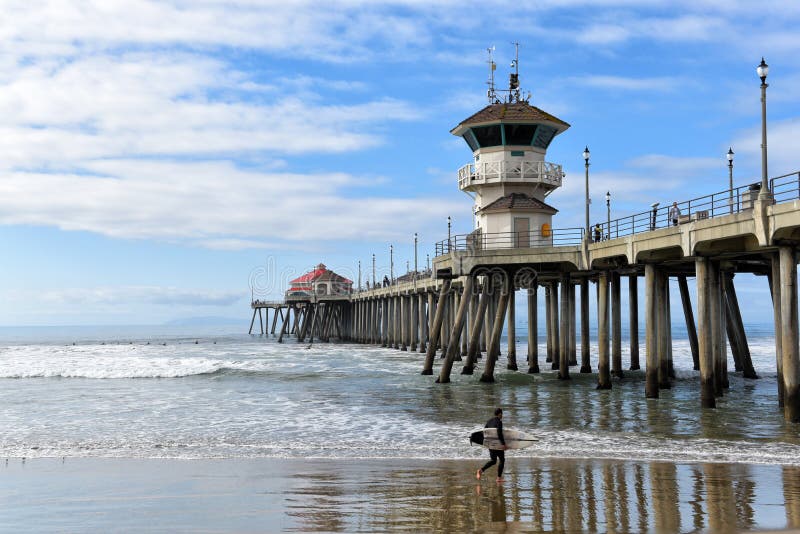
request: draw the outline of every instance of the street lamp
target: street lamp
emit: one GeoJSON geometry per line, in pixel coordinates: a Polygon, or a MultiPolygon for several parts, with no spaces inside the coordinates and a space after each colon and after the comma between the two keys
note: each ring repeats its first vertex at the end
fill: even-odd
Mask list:
{"type": "Polygon", "coordinates": [[[372,255],[372,270],[373,288],[375,287],[376,281],[376,257],[374,253],[372,255]]]}
{"type": "Polygon", "coordinates": [[[728,151],[726,156],[727,156],[729,172],[729,200],[730,212],[732,215],[733,211],[733,165],[734,153],[731,146],[728,151]]]}
{"type": "Polygon", "coordinates": [[[585,229],[587,238],[587,242],[591,241],[591,237],[589,223],[590,218],[589,215],[590,206],[589,189],[589,170],[590,162],[589,164],[590,152],[587,145],[582,155],[585,161],[585,229]]]}
{"type": "Polygon", "coordinates": [[[416,281],[418,269],[418,235],[415,231],[414,236],[414,257],[415,261],[414,266],[415,264],[414,275],[414,280],[416,281]]]}
{"type": "Polygon", "coordinates": [[[358,290],[360,293],[361,289],[361,262],[359,259],[358,264],[358,290]]]}
{"type": "Polygon", "coordinates": [[[391,283],[394,283],[393,266],[393,245],[390,244],[390,279],[391,283]]]}
{"type": "Polygon", "coordinates": [[[607,210],[607,226],[608,238],[610,239],[611,230],[610,221],[610,202],[611,198],[610,191],[607,191],[605,198],[606,198],[607,210]]]}
{"type": "Polygon", "coordinates": [[[448,254],[450,252],[451,244],[451,217],[449,216],[447,217],[448,231],[448,245],[447,250],[448,254]]]}
{"type": "Polygon", "coordinates": [[[769,194],[768,188],[767,167],[767,144],[766,109],[766,90],[768,86],[766,79],[769,71],[769,67],[765,62],[763,56],[761,62],[757,67],[757,73],[761,81],[761,100],[762,122],[762,166],[761,189],[759,194],[759,198],[766,198],[769,194]]]}

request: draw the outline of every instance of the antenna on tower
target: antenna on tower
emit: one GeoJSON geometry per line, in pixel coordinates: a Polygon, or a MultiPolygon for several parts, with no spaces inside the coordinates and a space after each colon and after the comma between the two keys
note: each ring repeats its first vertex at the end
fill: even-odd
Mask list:
{"type": "Polygon", "coordinates": [[[511,42],[515,47],[515,57],[510,66],[514,69],[514,73],[510,73],[509,86],[509,102],[512,103],[521,101],[519,86],[519,42],[511,42]]]}
{"type": "Polygon", "coordinates": [[[489,59],[490,73],[488,82],[489,88],[487,91],[487,97],[490,104],[498,103],[495,90],[494,73],[496,69],[496,64],[493,60],[493,52],[496,48],[493,46],[487,48],[489,59]]]}

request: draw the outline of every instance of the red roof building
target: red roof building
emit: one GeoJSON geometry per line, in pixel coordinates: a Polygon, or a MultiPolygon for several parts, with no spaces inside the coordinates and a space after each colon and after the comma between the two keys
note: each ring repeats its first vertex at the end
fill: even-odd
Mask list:
{"type": "Polygon", "coordinates": [[[320,263],[315,269],[295,279],[290,281],[291,287],[287,292],[287,296],[305,296],[318,295],[318,296],[351,294],[352,290],[352,281],[328,269],[324,264],[320,263]]]}

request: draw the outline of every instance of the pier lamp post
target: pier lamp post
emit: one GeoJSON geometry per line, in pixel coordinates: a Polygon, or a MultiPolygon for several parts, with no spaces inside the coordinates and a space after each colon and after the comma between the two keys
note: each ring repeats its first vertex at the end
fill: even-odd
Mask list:
{"type": "Polygon", "coordinates": [[[392,284],[394,283],[393,266],[393,245],[390,244],[390,280],[392,284]]]}
{"type": "Polygon", "coordinates": [[[360,293],[361,289],[361,262],[359,259],[358,264],[358,290],[360,293]]]}
{"type": "Polygon", "coordinates": [[[428,254],[426,254],[427,260],[427,270],[430,271],[430,255],[428,254]]]}
{"type": "Polygon", "coordinates": [[[729,175],[729,200],[730,212],[732,215],[733,211],[733,166],[734,152],[732,151],[732,147],[729,147],[729,150],[726,155],[728,161],[729,175]]]}
{"type": "Polygon", "coordinates": [[[448,241],[447,252],[449,253],[451,250],[451,217],[449,216],[447,217],[448,231],[448,241]]]}
{"type": "Polygon", "coordinates": [[[372,255],[372,283],[374,289],[376,282],[376,257],[374,253],[372,255]]]}
{"type": "Polygon", "coordinates": [[[766,90],[768,86],[766,79],[769,71],[769,67],[765,62],[763,56],[761,62],[757,67],[757,73],[761,80],[761,104],[762,126],[762,142],[761,146],[762,152],[762,166],[761,189],[759,194],[759,198],[765,198],[769,196],[768,186],[767,153],[767,137],[766,114],[766,90]]]}
{"type": "Polygon", "coordinates": [[[418,235],[415,231],[414,236],[414,263],[415,267],[414,272],[414,279],[416,282],[418,270],[418,235]]]}
{"type": "Polygon", "coordinates": [[[590,162],[589,164],[590,152],[587,145],[582,155],[585,161],[585,230],[587,238],[587,242],[591,240],[591,234],[589,224],[590,217],[589,214],[590,207],[589,188],[589,170],[590,162]]]}
{"type": "Polygon", "coordinates": [[[605,198],[606,198],[607,210],[607,223],[608,239],[610,239],[611,232],[610,219],[610,202],[611,198],[610,191],[607,191],[605,198]]]}

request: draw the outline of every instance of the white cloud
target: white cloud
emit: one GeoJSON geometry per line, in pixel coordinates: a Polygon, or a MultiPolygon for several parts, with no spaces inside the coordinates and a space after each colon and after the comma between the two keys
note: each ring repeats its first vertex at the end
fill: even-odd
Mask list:
{"type": "Polygon", "coordinates": [[[443,213],[459,208],[446,202],[429,203],[420,199],[397,199],[374,196],[355,198],[342,196],[342,187],[364,187],[359,179],[340,173],[315,174],[263,173],[239,170],[232,163],[179,163],[142,160],[106,160],[86,164],[95,175],[12,173],[0,182],[0,223],[54,226],[64,230],[88,231],[119,238],[185,239],[214,248],[251,248],[258,243],[278,244],[318,240],[381,239],[408,233],[396,223],[412,216],[420,229],[441,218],[443,213]]]}
{"type": "MultiPolygon", "coordinates": [[[[797,155],[798,139],[800,139],[800,117],[787,120],[769,122],[767,143],[768,151],[768,168],[769,176],[772,177],[800,170],[797,155]]],[[[747,131],[742,132],[732,141],[737,161],[742,157],[746,158],[750,168],[755,170],[754,177],[760,177],[761,147],[761,129],[759,125],[747,131]]]]}
{"type": "Polygon", "coordinates": [[[177,305],[200,306],[228,306],[246,298],[245,292],[237,291],[191,290],[172,287],[150,286],[115,286],[113,287],[69,288],[54,290],[46,290],[36,296],[44,303],[59,305],[74,305],[79,306],[90,305],[94,306],[117,305],[122,302],[128,306],[142,303],[169,306],[177,305]]]}
{"type": "Polygon", "coordinates": [[[605,75],[589,75],[589,76],[570,78],[568,82],[599,88],[616,90],[639,91],[670,91],[675,89],[680,82],[677,78],[664,77],[648,78],[635,78],[605,75]]]}

